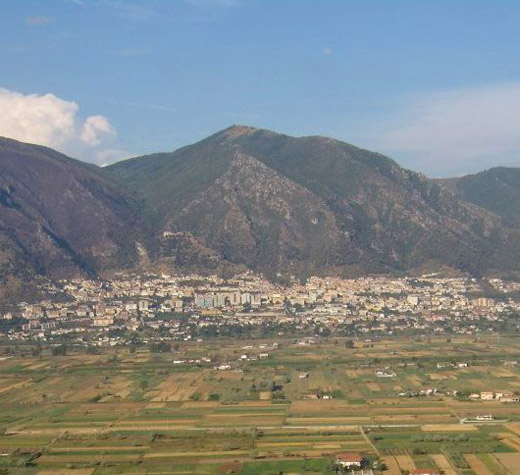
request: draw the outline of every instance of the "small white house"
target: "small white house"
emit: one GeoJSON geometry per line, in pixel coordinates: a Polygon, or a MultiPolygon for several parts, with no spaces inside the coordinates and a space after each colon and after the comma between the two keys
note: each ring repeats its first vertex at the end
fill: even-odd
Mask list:
{"type": "Polygon", "coordinates": [[[356,468],[361,468],[365,460],[363,456],[358,453],[347,452],[336,455],[336,463],[340,466],[347,469],[356,468]]]}

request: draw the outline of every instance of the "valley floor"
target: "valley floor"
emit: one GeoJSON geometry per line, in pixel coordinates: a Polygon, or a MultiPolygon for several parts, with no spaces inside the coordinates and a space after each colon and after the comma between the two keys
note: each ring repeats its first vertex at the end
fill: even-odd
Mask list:
{"type": "Polygon", "coordinates": [[[362,454],[375,473],[398,474],[407,470],[430,469],[432,473],[489,475],[520,473],[520,372],[520,338],[492,336],[478,340],[471,338],[396,339],[355,341],[353,349],[345,339],[254,341],[229,340],[181,344],[175,353],[150,353],[148,349],[102,349],[100,354],[87,354],[82,349],[71,349],[68,355],[53,356],[48,348],[35,357],[30,346],[0,347],[0,473],[79,475],[129,473],[198,473],[213,474],[334,473],[337,454],[348,452],[362,454]],[[212,366],[188,363],[202,357],[211,357],[212,366]],[[248,361],[228,367],[226,361],[234,360],[247,353],[248,361]],[[274,343],[278,343],[265,358],[254,358],[274,343]]]}

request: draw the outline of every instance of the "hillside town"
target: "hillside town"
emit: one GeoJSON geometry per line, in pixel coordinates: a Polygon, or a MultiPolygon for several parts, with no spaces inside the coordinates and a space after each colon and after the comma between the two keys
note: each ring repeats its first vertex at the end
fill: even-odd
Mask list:
{"type": "Polygon", "coordinates": [[[75,280],[40,283],[40,291],[43,298],[36,304],[22,303],[3,312],[0,320],[4,337],[12,341],[70,342],[98,346],[113,346],[131,344],[146,344],[156,341],[185,341],[234,336],[246,338],[284,336],[324,337],[334,335],[358,338],[373,338],[403,334],[418,335],[447,334],[480,334],[493,331],[519,332],[520,284],[496,279],[481,281],[469,278],[444,278],[428,275],[417,278],[384,278],[366,277],[355,279],[344,279],[329,277],[313,277],[302,283],[295,280],[288,286],[278,285],[250,272],[229,279],[213,276],[190,275],[186,276],[119,274],[110,280],[75,280]]]}

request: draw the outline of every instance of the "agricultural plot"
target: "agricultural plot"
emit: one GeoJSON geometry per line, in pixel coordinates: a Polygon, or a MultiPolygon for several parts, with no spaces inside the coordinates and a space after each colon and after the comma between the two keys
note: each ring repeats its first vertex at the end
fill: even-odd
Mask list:
{"type": "Polygon", "coordinates": [[[153,354],[142,348],[133,354],[126,350],[107,349],[91,356],[74,349],[68,356],[52,356],[48,350],[35,359],[28,350],[0,362],[0,467],[21,474],[91,474],[198,473],[213,474],[332,473],[336,454],[344,452],[360,453],[375,462],[375,473],[398,474],[403,470],[432,469],[451,475],[515,474],[520,462],[520,404],[470,400],[464,395],[480,391],[520,391],[520,369],[504,365],[504,359],[520,358],[520,340],[491,338],[478,342],[458,337],[451,344],[436,339],[429,343],[404,340],[377,341],[354,350],[345,348],[341,341],[322,340],[304,349],[289,340],[280,340],[268,358],[253,358],[259,342],[184,343],[175,354],[153,354]],[[203,355],[210,355],[212,364],[188,363],[203,355]],[[484,414],[492,415],[491,421],[479,423],[476,418],[484,414]],[[454,364],[462,360],[469,365],[459,368],[454,364]],[[229,369],[216,369],[222,363],[229,364],[229,369]],[[429,396],[420,392],[435,388],[429,396]],[[240,359],[246,351],[252,358],[240,359]]]}

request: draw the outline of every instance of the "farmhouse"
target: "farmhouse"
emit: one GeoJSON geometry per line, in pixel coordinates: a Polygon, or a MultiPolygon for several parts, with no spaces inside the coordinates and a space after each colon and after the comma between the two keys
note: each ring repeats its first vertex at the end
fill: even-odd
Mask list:
{"type": "Polygon", "coordinates": [[[336,463],[340,466],[347,469],[354,468],[360,468],[364,465],[366,461],[360,453],[346,452],[345,453],[337,454],[336,459],[336,463]]]}
{"type": "Polygon", "coordinates": [[[376,376],[382,378],[392,378],[396,376],[396,373],[392,371],[383,370],[379,370],[377,371],[376,372],[376,376]]]}
{"type": "Polygon", "coordinates": [[[476,420],[479,421],[492,421],[494,420],[494,416],[491,414],[480,414],[482,415],[477,415],[476,420]]]}

